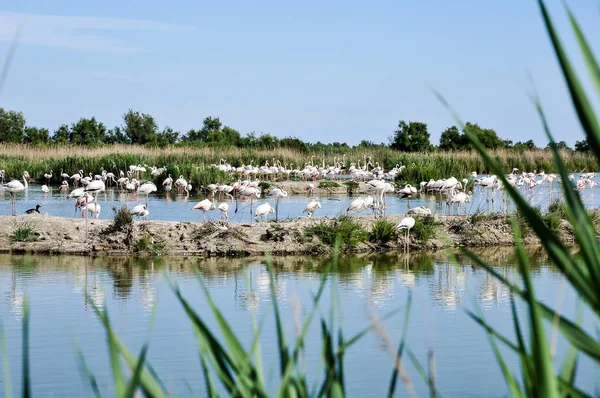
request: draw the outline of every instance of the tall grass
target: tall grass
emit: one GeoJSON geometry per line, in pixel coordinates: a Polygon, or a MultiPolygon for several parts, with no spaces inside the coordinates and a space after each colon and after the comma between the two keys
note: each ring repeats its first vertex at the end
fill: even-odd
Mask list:
{"type": "MultiPolygon", "coordinates": [[[[522,276],[522,285],[509,280],[482,259],[467,250],[465,254],[508,287],[526,308],[522,317],[518,315],[514,301],[512,307],[514,338],[508,337],[488,324],[481,313],[470,313],[471,317],[482,326],[488,335],[499,365],[511,395],[517,397],[586,397],[597,396],[597,391],[583,391],[575,384],[579,359],[583,355],[600,366],[600,336],[581,326],[581,318],[574,319],[563,316],[559,310],[537,300],[531,280],[531,264],[522,247],[521,229],[515,219],[513,226],[517,248],[517,257],[522,276]],[[553,333],[560,333],[570,345],[561,367],[555,365],[547,331],[544,323],[552,325],[553,333]],[[520,368],[516,371],[509,368],[497,344],[502,344],[517,355],[520,360],[520,368]]],[[[582,308],[586,308],[591,315],[593,325],[600,325],[600,245],[593,224],[577,192],[568,184],[562,184],[565,205],[559,210],[565,212],[573,230],[577,247],[577,257],[561,242],[555,230],[556,225],[547,222],[506,180],[503,174],[503,168],[483,146],[474,134],[467,129],[467,135],[489,168],[502,180],[507,191],[513,199],[520,214],[540,240],[552,261],[577,294],[582,308]]],[[[543,1],[538,1],[543,19],[569,90],[572,102],[595,158],[595,165],[600,159],[600,124],[569,58],[566,54],[543,1]]],[[[600,67],[572,13],[565,7],[590,76],[600,98],[600,67]]],[[[568,169],[563,155],[554,148],[552,152],[555,166],[564,182],[568,177],[568,169]]],[[[549,140],[554,142],[541,102],[535,93],[532,97],[549,140]]],[[[457,115],[453,112],[461,128],[465,125],[457,115]]],[[[441,101],[451,109],[446,101],[440,96],[441,101]]]]}
{"type": "MultiPolygon", "coordinates": [[[[480,174],[487,174],[491,170],[476,152],[462,151],[456,152],[406,153],[383,147],[373,148],[355,148],[337,153],[304,153],[290,149],[258,150],[234,148],[181,147],[155,148],[131,145],[117,145],[94,148],[71,146],[36,147],[16,144],[8,144],[0,146],[0,168],[5,170],[9,178],[19,178],[25,169],[33,178],[43,182],[43,175],[53,169],[53,182],[59,182],[61,170],[72,175],[81,169],[86,173],[99,173],[102,168],[117,174],[119,170],[126,171],[131,165],[167,166],[167,174],[172,174],[176,179],[180,174],[191,180],[193,185],[204,185],[228,179],[221,173],[201,178],[195,176],[198,167],[203,168],[212,164],[219,164],[222,159],[236,167],[249,164],[258,165],[279,161],[290,169],[302,169],[306,163],[332,165],[335,159],[344,159],[347,168],[352,163],[363,162],[364,156],[372,156],[372,162],[388,169],[398,164],[407,166],[398,179],[413,182],[451,177],[464,178],[474,171],[480,174]]],[[[504,166],[504,172],[509,172],[514,167],[524,171],[543,170],[547,172],[557,172],[551,152],[547,150],[518,151],[501,149],[491,152],[491,157],[504,166]]],[[[595,158],[587,153],[563,151],[562,155],[568,171],[595,170],[595,158]]]]}

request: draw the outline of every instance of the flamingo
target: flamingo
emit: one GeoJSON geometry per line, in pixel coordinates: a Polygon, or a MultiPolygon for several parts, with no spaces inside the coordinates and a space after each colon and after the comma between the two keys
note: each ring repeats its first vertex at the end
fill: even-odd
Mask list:
{"type": "Polygon", "coordinates": [[[46,178],[47,184],[48,185],[50,185],[50,179],[51,179],[53,174],[53,170],[52,169],[49,173],[45,173],[44,176],[45,180],[46,178]]]}
{"type": "Polygon", "coordinates": [[[409,243],[409,237],[410,229],[414,227],[415,223],[415,219],[411,216],[406,216],[408,217],[404,217],[396,227],[397,230],[406,230],[405,234],[405,238],[404,247],[405,251],[408,251],[409,243]]]}
{"type": "Polygon", "coordinates": [[[27,175],[25,171],[23,174],[23,184],[18,180],[13,180],[3,185],[6,190],[11,194],[12,214],[14,216],[16,216],[16,202],[15,193],[24,191],[28,188],[27,175]]]}
{"type": "Polygon", "coordinates": [[[68,192],[69,188],[69,184],[68,181],[64,180],[59,187],[59,192],[63,192],[64,191],[68,192]]]}
{"type": "Polygon", "coordinates": [[[215,210],[216,208],[214,203],[208,199],[204,199],[195,205],[192,209],[193,210],[201,210],[203,213],[203,222],[206,222],[206,212],[210,210],[215,210]]]}
{"type": "Polygon", "coordinates": [[[421,206],[413,208],[409,209],[408,208],[407,214],[427,215],[431,214],[431,209],[426,207],[421,206]]]}
{"type": "Polygon", "coordinates": [[[275,197],[276,199],[275,213],[276,217],[276,221],[278,221],[278,211],[279,199],[283,197],[287,197],[288,193],[284,190],[279,188],[274,188],[269,191],[268,196],[275,197]]]}
{"type": "Polygon", "coordinates": [[[89,212],[93,213],[93,218],[98,219],[100,215],[101,211],[101,205],[97,203],[91,202],[93,203],[88,203],[86,206],[86,210],[89,212]]]}
{"type": "Polygon", "coordinates": [[[157,188],[155,184],[151,182],[146,182],[138,187],[137,192],[139,194],[145,194],[146,196],[146,209],[148,206],[148,197],[150,193],[158,191],[157,190],[157,188]]]}
{"type": "Polygon", "coordinates": [[[49,189],[47,185],[42,185],[41,187],[41,191],[46,194],[47,193],[49,192],[49,189]]]}
{"type": "Polygon", "coordinates": [[[149,212],[147,208],[147,205],[137,205],[131,210],[131,214],[140,218],[145,218],[147,221],[149,212]]]}
{"type": "Polygon", "coordinates": [[[355,198],[350,204],[346,210],[347,215],[350,211],[357,212],[358,212],[364,208],[366,203],[365,199],[361,198],[355,198]]]}
{"type": "Polygon", "coordinates": [[[268,202],[265,203],[257,207],[255,212],[254,215],[256,220],[260,217],[264,217],[264,220],[266,223],[268,214],[272,213],[276,212],[275,211],[268,202]]]}
{"type": "Polygon", "coordinates": [[[321,203],[315,200],[313,200],[309,202],[303,211],[303,213],[308,213],[308,218],[312,218],[317,208],[321,208],[321,203]]]}
{"type": "Polygon", "coordinates": [[[222,212],[221,217],[222,218],[224,218],[227,222],[229,221],[228,214],[229,205],[226,203],[224,202],[219,204],[218,209],[222,212]]]}

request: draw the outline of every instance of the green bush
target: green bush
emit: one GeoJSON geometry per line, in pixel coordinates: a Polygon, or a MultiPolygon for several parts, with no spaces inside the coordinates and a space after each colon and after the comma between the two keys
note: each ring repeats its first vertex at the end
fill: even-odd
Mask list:
{"type": "Polygon", "coordinates": [[[425,243],[431,239],[436,236],[436,227],[442,224],[435,219],[434,215],[415,216],[415,224],[411,231],[411,232],[416,239],[417,240],[425,243]]]}
{"type": "Polygon", "coordinates": [[[325,189],[332,188],[336,188],[340,187],[340,184],[336,182],[330,181],[321,181],[318,186],[318,188],[325,189]]]}
{"type": "Polygon", "coordinates": [[[136,248],[138,252],[149,252],[154,255],[160,255],[166,246],[164,242],[159,241],[155,241],[153,237],[146,231],[142,236],[136,243],[136,248]]]}
{"type": "Polygon", "coordinates": [[[39,240],[37,231],[36,230],[34,221],[21,221],[13,220],[13,232],[11,238],[12,242],[36,242],[39,240]]]}
{"type": "Polygon", "coordinates": [[[133,222],[132,215],[131,213],[125,205],[124,205],[117,211],[116,207],[113,207],[113,231],[122,231],[132,226],[133,222]]]}
{"type": "Polygon", "coordinates": [[[369,233],[369,241],[375,243],[384,244],[390,241],[395,239],[397,236],[396,225],[385,218],[379,218],[374,222],[371,230],[369,233]]]}
{"type": "Polygon", "coordinates": [[[361,224],[359,223],[351,217],[344,215],[330,222],[323,221],[306,229],[305,234],[307,237],[311,237],[315,236],[319,237],[322,242],[328,245],[334,245],[339,238],[340,244],[344,244],[353,247],[368,239],[368,234],[361,224]]]}

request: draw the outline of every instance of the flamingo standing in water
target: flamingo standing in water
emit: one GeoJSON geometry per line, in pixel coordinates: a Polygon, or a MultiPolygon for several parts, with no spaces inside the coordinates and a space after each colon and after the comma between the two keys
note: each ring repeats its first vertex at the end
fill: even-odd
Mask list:
{"type": "Polygon", "coordinates": [[[25,171],[23,174],[23,184],[18,180],[13,180],[3,185],[6,190],[11,194],[12,214],[14,216],[16,216],[16,200],[15,193],[25,191],[28,187],[27,176],[25,171]]]}
{"type": "Polygon", "coordinates": [[[312,218],[317,208],[321,208],[321,203],[315,200],[313,200],[309,202],[303,211],[303,213],[308,213],[307,216],[308,218],[312,218]]]}
{"type": "Polygon", "coordinates": [[[414,227],[415,223],[415,219],[411,216],[408,216],[403,218],[397,226],[396,229],[401,230],[406,230],[405,235],[404,250],[408,252],[409,244],[409,235],[410,229],[414,227]]]}
{"type": "Polygon", "coordinates": [[[227,203],[223,202],[224,203],[219,204],[218,209],[222,212],[221,217],[222,218],[224,218],[227,222],[229,221],[228,214],[229,205],[227,203]]]}
{"type": "Polygon", "coordinates": [[[275,211],[268,202],[263,204],[257,207],[254,215],[257,220],[260,217],[264,217],[264,220],[266,223],[268,214],[272,213],[276,212],[275,211]]]}
{"type": "Polygon", "coordinates": [[[278,207],[280,198],[289,196],[288,195],[288,193],[284,190],[279,188],[275,188],[270,190],[268,196],[275,197],[276,199],[275,213],[276,217],[276,221],[278,221],[278,207]]]}

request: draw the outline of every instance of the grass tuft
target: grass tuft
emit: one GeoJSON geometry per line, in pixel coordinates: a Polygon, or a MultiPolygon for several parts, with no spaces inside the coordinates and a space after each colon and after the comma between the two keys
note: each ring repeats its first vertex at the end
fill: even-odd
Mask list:
{"type": "Polygon", "coordinates": [[[368,233],[360,223],[351,217],[344,215],[335,220],[329,221],[323,221],[306,229],[305,234],[308,237],[318,237],[325,245],[334,245],[339,238],[340,243],[352,247],[356,246],[368,238],[368,233]]]}
{"type": "Polygon", "coordinates": [[[374,222],[371,230],[369,233],[369,241],[373,243],[384,244],[396,238],[397,234],[396,228],[394,223],[385,218],[379,218],[374,222]]]}
{"type": "Polygon", "coordinates": [[[13,232],[10,239],[14,242],[37,242],[39,239],[39,235],[36,229],[35,223],[32,221],[21,221],[13,220],[13,232]]]}

